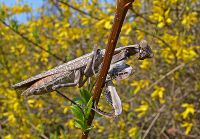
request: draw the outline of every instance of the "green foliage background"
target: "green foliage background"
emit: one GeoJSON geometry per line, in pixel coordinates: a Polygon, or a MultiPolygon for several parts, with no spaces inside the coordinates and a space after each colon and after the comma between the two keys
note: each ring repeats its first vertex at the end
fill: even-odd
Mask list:
{"type": "MultiPolygon", "coordinates": [[[[90,133],[90,138],[140,138],[147,133],[147,137],[156,138],[196,138],[200,137],[200,98],[200,60],[199,56],[200,52],[200,4],[198,0],[135,0],[131,10],[129,10],[127,17],[124,23],[118,43],[118,47],[138,43],[141,39],[146,39],[153,50],[154,54],[154,58],[142,61],[136,61],[130,58],[128,61],[136,70],[135,74],[127,80],[115,83],[120,97],[123,103],[123,113],[119,116],[118,122],[102,117],[96,117],[93,124],[94,128],[90,133]]],[[[15,6],[11,7],[7,6],[3,3],[0,3],[0,138],[8,139],[17,138],[21,139],[34,138],[79,138],[82,132],[75,127],[72,114],[70,110],[70,103],[66,101],[54,92],[48,94],[25,99],[20,96],[20,92],[17,92],[11,88],[12,84],[16,83],[63,63],[61,60],[70,60],[92,51],[94,45],[97,44],[99,48],[105,48],[114,16],[115,4],[97,0],[73,0],[62,3],[51,0],[45,0],[43,6],[35,9],[29,5],[23,4],[19,1],[15,6]],[[13,19],[13,15],[17,15],[23,13],[31,13],[37,10],[38,16],[29,18],[27,22],[19,24],[16,20],[13,19]]],[[[72,98],[78,96],[79,92],[78,88],[70,88],[61,90],[68,96],[72,98]]],[[[101,106],[105,111],[109,106],[103,100],[101,106]]]]}

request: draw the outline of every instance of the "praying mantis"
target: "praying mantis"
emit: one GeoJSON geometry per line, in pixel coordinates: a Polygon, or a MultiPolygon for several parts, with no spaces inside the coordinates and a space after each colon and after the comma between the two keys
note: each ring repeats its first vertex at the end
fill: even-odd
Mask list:
{"type": "MultiPolygon", "coordinates": [[[[80,57],[68,62],[58,66],[52,69],[37,75],[29,78],[29,79],[23,81],[12,86],[15,89],[25,89],[25,91],[21,94],[25,96],[37,95],[51,92],[59,88],[66,87],[73,87],[77,85],[81,88],[90,76],[91,77],[96,74],[99,70],[106,50],[96,49],[92,52],[84,55],[80,57]]],[[[117,48],[114,55],[112,59],[111,65],[120,61],[128,58],[133,55],[137,55],[137,59],[142,60],[146,58],[151,58],[153,55],[151,49],[145,40],[144,40],[139,43],[140,44],[126,46],[117,48]]]]}
{"type": "MultiPolygon", "coordinates": [[[[77,85],[81,87],[84,85],[88,78],[89,78],[99,72],[105,52],[104,48],[103,50],[95,48],[92,52],[84,55],[80,57],[68,62],[42,73],[32,77],[26,80],[11,86],[15,89],[25,89],[25,91],[21,94],[27,97],[34,95],[38,95],[51,92],[60,88],[67,87],[73,87],[77,85]]],[[[121,80],[130,76],[133,72],[132,67],[126,64],[125,65],[125,60],[131,56],[135,54],[137,59],[142,60],[146,58],[151,58],[153,55],[151,49],[145,40],[142,40],[141,42],[135,45],[131,45],[117,48],[114,55],[112,59],[111,65],[107,76],[107,80],[105,81],[106,85],[106,89],[108,93],[111,97],[110,101],[115,111],[116,116],[120,114],[122,110],[121,107],[121,101],[112,82],[112,79],[121,80]]]]}

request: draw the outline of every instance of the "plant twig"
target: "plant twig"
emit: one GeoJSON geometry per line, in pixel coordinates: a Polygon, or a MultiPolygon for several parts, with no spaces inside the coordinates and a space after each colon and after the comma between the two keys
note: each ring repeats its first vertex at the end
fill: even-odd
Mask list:
{"type": "Polygon", "coordinates": [[[145,139],[153,126],[154,126],[155,123],[159,117],[161,113],[165,108],[167,106],[163,105],[159,110],[157,114],[156,115],[148,128],[145,132],[143,137],[141,138],[144,139],[145,139]]]}
{"type": "Polygon", "coordinates": [[[54,0],[50,0],[52,3],[57,9],[60,14],[60,16],[64,17],[63,11],[62,10],[59,6],[58,2],[54,0]]]}
{"type": "Polygon", "coordinates": [[[130,10],[137,16],[141,17],[142,18],[146,21],[152,24],[156,24],[157,23],[145,17],[144,15],[137,12],[132,8],[130,10]]]}
{"type": "Polygon", "coordinates": [[[82,14],[90,17],[96,20],[101,20],[99,18],[94,16],[91,14],[79,9],[80,8],[74,7],[76,6],[71,5],[68,3],[61,0],[56,0],[62,4],[67,6],[78,12],[82,14]]]}
{"type": "Polygon", "coordinates": [[[18,31],[13,28],[4,21],[1,19],[0,18],[0,22],[11,30],[16,34],[26,41],[32,44],[42,50],[48,53],[58,60],[65,62],[64,61],[64,60],[55,54],[54,54],[51,52],[43,48],[43,47],[29,39],[29,38],[26,37],[18,31]]]}
{"type": "MultiPolygon", "coordinates": [[[[85,107],[87,106],[78,104],[74,101],[59,91],[57,90],[55,90],[57,93],[68,101],[69,101],[76,106],[80,108],[78,109],[81,109],[82,113],[85,114],[83,110],[84,106],[85,107]]],[[[110,118],[114,118],[113,113],[105,112],[96,107],[96,106],[95,104],[95,108],[90,108],[99,114],[106,117],[110,118]]]]}
{"type": "Polygon", "coordinates": [[[81,106],[66,96],[59,91],[57,90],[55,90],[58,94],[64,98],[69,101],[73,104],[81,109],[83,113],[84,113],[81,106]]]}
{"type": "MultiPolygon", "coordinates": [[[[99,74],[95,87],[93,95],[93,98],[97,106],[102,90],[102,89],[104,86],[105,79],[109,68],[110,66],[111,61],[116,45],[124,20],[128,10],[132,4],[134,0],[118,0],[117,2],[117,6],[114,21],[110,35],[108,39],[108,43],[106,49],[105,55],[103,60],[102,67],[99,74]]],[[[91,126],[92,122],[93,121],[95,112],[92,110],[90,114],[90,116],[88,120],[88,126],[91,126]]],[[[87,139],[89,131],[82,133],[82,139],[87,139]]]]}
{"type": "Polygon", "coordinates": [[[183,63],[177,66],[173,69],[169,71],[169,72],[164,75],[159,79],[149,86],[150,87],[146,89],[149,90],[152,88],[152,87],[160,82],[168,76],[172,74],[173,73],[186,65],[186,63],[183,63]]]}
{"type": "Polygon", "coordinates": [[[30,122],[26,121],[27,125],[28,124],[33,128],[35,128],[33,129],[40,133],[40,136],[45,139],[50,139],[43,133],[41,133],[41,132],[35,125],[30,122]]]}

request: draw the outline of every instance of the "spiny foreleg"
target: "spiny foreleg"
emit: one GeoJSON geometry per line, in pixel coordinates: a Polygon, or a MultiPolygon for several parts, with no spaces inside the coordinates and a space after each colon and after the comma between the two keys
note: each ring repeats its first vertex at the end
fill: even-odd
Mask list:
{"type": "Polygon", "coordinates": [[[98,68],[100,64],[101,64],[103,56],[102,57],[101,51],[102,50],[98,49],[97,48],[95,45],[93,52],[93,54],[89,61],[89,63],[88,61],[86,67],[84,71],[84,75],[87,77],[91,77],[92,75],[96,75],[95,69],[96,65],[98,68]]]}
{"type": "Polygon", "coordinates": [[[107,100],[112,107],[113,108],[113,112],[107,112],[103,111],[98,108],[97,109],[96,103],[94,103],[94,107],[97,113],[106,117],[112,118],[116,118],[117,116],[121,114],[122,110],[122,108],[121,101],[117,93],[116,89],[113,84],[112,81],[110,81],[106,83],[106,92],[105,90],[107,100]]]}
{"type": "MultiPolygon", "coordinates": [[[[85,108],[85,106],[83,105],[78,104],[74,101],[59,91],[57,90],[55,90],[57,93],[68,101],[69,101],[74,105],[80,108],[83,114],[84,114],[83,108],[85,108]]],[[[94,102],[94,108],[90,108],[99,114],[106,117],[113,118],[115,117],[114,113],[109,113],[102,111],[96,107],[96,102],[94,102]]]]}
{"type": "Polygon", "coordinates": [[[115,88],[113,83],[112,80],[121,80],[126,78],[130,76],[134,71],[132,67],[126,64],[125,65],[125,61],[121,61],[114,64],[112,64],[108,73],[106,81],[106,89],[105,93],[107,100],[112,107],[114,111],[113,113],[108,113],[100,110],[96,107],[99,112],[101,115],[110,116],[111,118],[120,115],[122,111],[121,101],[117,93],[116,88],[115,88]],[[114,116],[113,115],[114,112],[114,116]]]}

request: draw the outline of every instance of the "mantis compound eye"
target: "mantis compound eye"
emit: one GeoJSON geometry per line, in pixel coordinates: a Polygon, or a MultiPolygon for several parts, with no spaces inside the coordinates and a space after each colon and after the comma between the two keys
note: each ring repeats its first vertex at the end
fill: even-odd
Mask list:
{"type": "Polygon", "coordinates": [[[101,54],[101,49],[97,49],[97,54],[101,54]]]}
{"type": "Polygon", "coordinates": [[[96,52],[96,58],[94,59],[98,60],[101,56],[102,58],[102,53],[101,49],[97,49],[96,52]]]}

